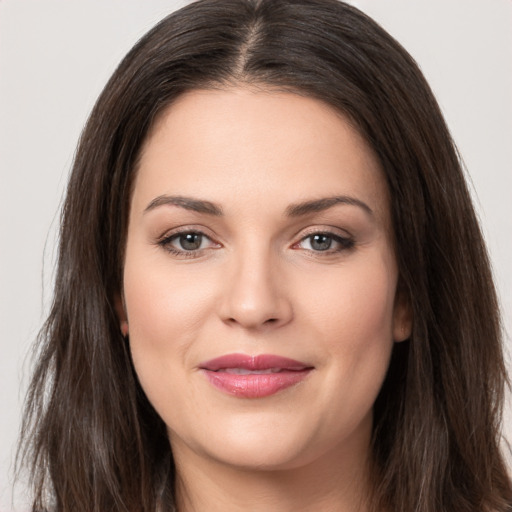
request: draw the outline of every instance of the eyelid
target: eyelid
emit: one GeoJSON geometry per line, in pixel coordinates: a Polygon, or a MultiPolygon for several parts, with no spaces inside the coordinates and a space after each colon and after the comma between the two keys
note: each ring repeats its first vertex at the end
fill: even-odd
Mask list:
{"type": "Polygon", "coordinates": [[[202,225],[190,224],[184,224],[164,231],[162,235],[156,237],[156,244],[162,241],[170,238],[176,235],[190,233],[197,233],[202,235],[212,240],[218,237],[211,233],[211,230],[202,225]]]}
{"type": "Polygon", "coordinates": [[[299,242],[305,238],[317,234],[321,234],[332,235],[330,236],[346,239],[354,239],[354,237],[351,233],[344,229],[338,227],[325,225],[316,225],[301,230],[293,237],[297,240],[294,244],[299,242]]]}

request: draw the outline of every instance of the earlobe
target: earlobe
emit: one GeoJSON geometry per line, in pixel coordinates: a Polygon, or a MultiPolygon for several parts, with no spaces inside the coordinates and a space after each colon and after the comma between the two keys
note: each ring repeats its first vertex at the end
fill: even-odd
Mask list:
{"type": "Polygon", "coordinates": [[[120,323],[120,329],[123,337],[126,338],[129,333],[129,326],[127,318],[126,310],[123,298],[121,294],[117,294],[114,301],[115,311],[120,323]]]}
{"type": "Polygon", "coordinates": [[[122,320],[124,321],[121,321],[120,329],[121,329],[122,336],[125,338],[128,336],[129,332],[129,326],[127,321],[126,320],[122,320]]]}
{"type": "Polygon", "coordinates": [[[406,292],[402,289],[398,289],[396,294],[394,307],[393,320],[393,338],[395,342],[401,342],[410,338],[412,331],[413,315],[409,298],[406,292]]]}

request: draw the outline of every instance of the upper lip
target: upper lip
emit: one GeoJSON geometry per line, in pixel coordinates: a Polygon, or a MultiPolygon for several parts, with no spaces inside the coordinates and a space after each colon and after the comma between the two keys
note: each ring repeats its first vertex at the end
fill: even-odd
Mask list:
{"type": "Polygon", "coordinates": [[[306,363],[280,356],[268,354],[252,355],[234,353],[221,356],[204,362],[199,365],[200,369],[212,371],[216,371],[229,368],[237,368],[249,370],[266,370],[276,368],[298,371],[313,368],[306,363]]]}

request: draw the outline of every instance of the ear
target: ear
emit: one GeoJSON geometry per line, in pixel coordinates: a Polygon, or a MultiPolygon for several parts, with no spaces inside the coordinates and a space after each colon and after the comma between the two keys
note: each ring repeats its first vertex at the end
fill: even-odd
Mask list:
{"type": "Polygon", "coordinates": [[[396,292],[394,305],[393,318],[393,338],[395,342],[401,342],[406,340],[411,336],[412,330],[413,318],[412,309],[409,297],[409,295],[399,281],[396,292]]]}
{"type": "Polygon", "coordinates": [[[123,336],[125,339],[128,335],[129,331],[129,326],[127,318],[126,309],[124,301],[124,298],[121,293],[116,294],[114,301],[114,305],[117,317],[120,323],[120,329],[123,336]]]}

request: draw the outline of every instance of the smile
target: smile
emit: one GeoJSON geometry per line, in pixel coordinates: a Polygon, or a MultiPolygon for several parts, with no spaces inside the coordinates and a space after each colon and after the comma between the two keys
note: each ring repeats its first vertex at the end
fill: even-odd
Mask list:
{"type": "Polygon", "coordinates": [[[210,383],[222,392],[241,398],[261,398],[269,396],[297,384],[305,379],[314,368],[309,365],[295,360],[273,355],[263,355],[251,356],[243,354],[228,354],[201,364],[200,368],[210,383]]]}

